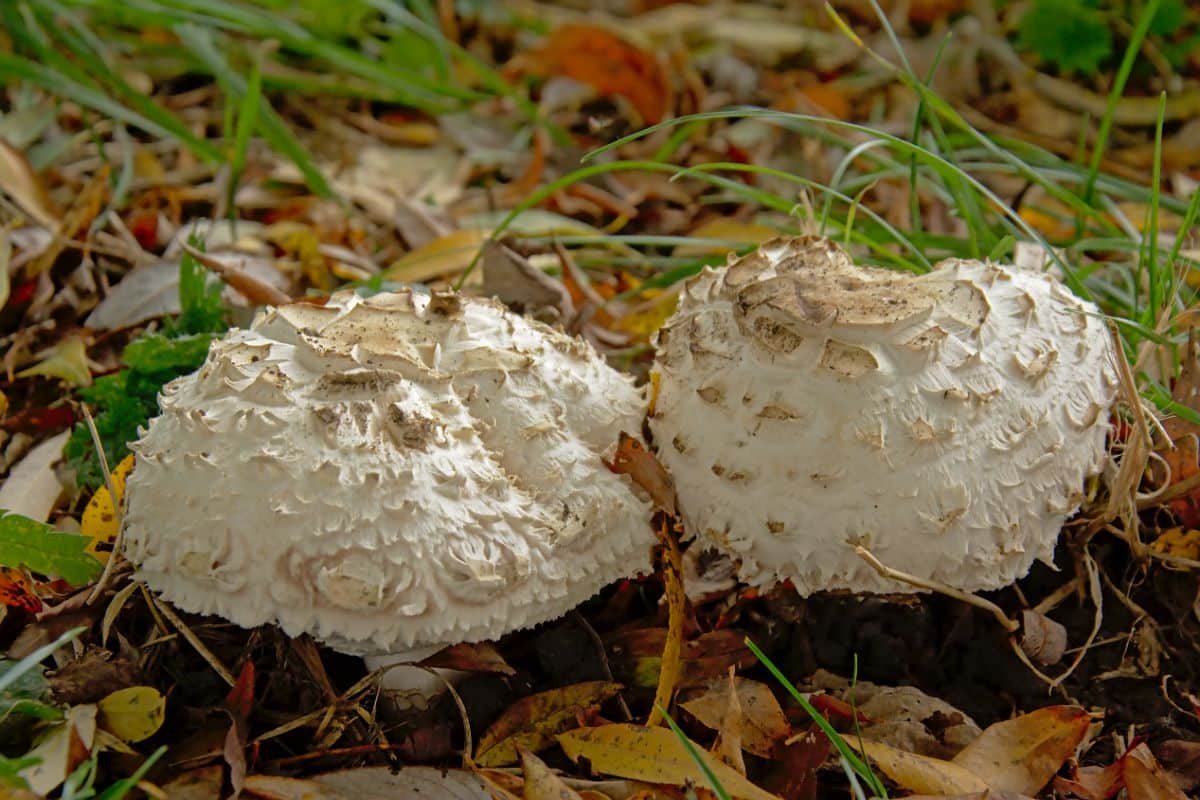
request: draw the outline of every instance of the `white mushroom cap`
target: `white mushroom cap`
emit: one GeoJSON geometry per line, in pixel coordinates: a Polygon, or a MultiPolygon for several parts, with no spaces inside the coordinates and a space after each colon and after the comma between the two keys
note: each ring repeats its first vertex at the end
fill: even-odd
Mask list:
{"type": "Polygon", "coordinates": [[[687,283],[676,313],[658,335],[660,391],[650,423],[660,458],[672,474],[687,529],[739,557],[741,578],[759,585],[790,578],[803,595],[819,590],[904,591],[910,587],[881,577],[855,554],[853,545],[862,544],[890,567],[967,590],[999,588],[1026,574],[1035,559],[1050,560],[1061,525],[1080,505],[1086,477],[1100,471],[1117,382],[1109,335],[1095,307],[1077,298],[1051,276],[977,261],[948,260],[924,276],[858,267],[834,244],[815,238],[776,239],[722,269],[705,271],[687,283]]]}
{"type": "Polygon", "coordinates": [[[142,580],[184,610],[218,614],[244,627],[275,622],[291,635],[307,632],[348,653],[383,653],[491,638],[559,616],[615,579],[648,570],[654,537],[649,521],[652,507],[625,476],[613,474],[603,463],[623,431],[638,432],[644,412],[643,394],[584,342],[512,314],[495,302],[443,295],[383,294],[367,299],[340,292],[323,307],[298,303],[266,311],[249,330],[235,330],[213,345],[201,370],[167,384],[160,398],[161,411],[135,445],[136,466],[128,482],[125,547],[142,580]]]}

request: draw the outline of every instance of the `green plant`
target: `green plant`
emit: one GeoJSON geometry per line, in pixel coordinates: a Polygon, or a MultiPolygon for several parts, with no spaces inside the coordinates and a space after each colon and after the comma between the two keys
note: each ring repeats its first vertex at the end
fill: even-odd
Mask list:
{"type": "MultiPolygon", "coordinates": [[[[204,362],[210,342],[228,327],[227,310],[221,301],[221,283],[209,280],[208,272],[187,253],[181,257],[179,290],[182,312],[164,325],[162,333],[143,334],[128,345],[121,356],[127,369],[100,378],[80,392],[82,399],[95,407],[95,422],[108,464],[114,467],[128,452],[128,443],[138,438],[138,431],[157,411],[157,395],[166,382],[196,369],[204,362]]],[[[87,424],[78,423],[72,432],[64,451],[80,486],[96,490],[105,479],[87,424]]],[[[192,245],[198,247],[202,242],[193,238],[192,245]]]]}

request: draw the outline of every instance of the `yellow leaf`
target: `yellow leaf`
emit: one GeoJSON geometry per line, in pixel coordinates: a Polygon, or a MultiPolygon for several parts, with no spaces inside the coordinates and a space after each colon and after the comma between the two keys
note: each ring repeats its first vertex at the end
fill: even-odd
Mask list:
{"type": "MultiPolygon", "coordinates": [[[[664,784],[711,788],[700,767],[673,731],[663,727],[648,727],[629,724],[611,724],[603,726],[573,730],[559,735],[558,740],[565,754],[574,761],[585,757],[594,771],[631,779],[664,784]]],[[[749,800],[779,800],[776,796],[756,786],[734,770],[697,747],[698,754],[707,764],[725,790],[732,796],[749,800]]]]}
{"type": "Polygon", "coordinates": [[[858,741],[856,737],[849,737],[847,742],[859,749],[890,779],[909,791],[933,795],[958,795],[987,791],[989,787],[983,780],[966,768],[954,763],[905,751],[880,742],[869,740],[858,741]]]}
{"type": "Polygon", "coordinates": [[[578,714],[597,706],[617,693],[622,687],[618,684],[594,680],[531,695],[516,702],[483,734],[476,750],[475,761],[480,767],[496,767],[517,763],[519,745],[534,752],[553,744],[555,735],[575,725],[578,714]]]}
{"type": "Polygon", "coordinates": [[[659,330],[676,309],[678,296],[675,292],[661,294],[635,308],[615,321],[613,327],[632,336],[639,341],[646,341],[659,330]]]}
{"type": "MultiPolygon", "coordinates": [[[[738,727],[743,748],[753,754],[768,758],[772,757],[776,743],[786,738],[791,732],[787,718],[769,686],[759,682],[742,678],[734,678],[732,687],[736,694],[741,711],[738,727]]],[[[705,694],[683,703],[682,707],[709,728],[720,730],[723,716],[730,703],[731,686],[727,676],[714,680],[705,694]]]]}
{"type": "Polygon", "coordinates": [[[1150,548],[1157,552],[1194,560],[1200,560],[1200,530],[1185,530],[1179,527],[1175,527],[1164,531],[1150,544],[1150,548]]]}
{"type": "Polygon", "coordinates": [[[55,211],[49,194],[40,176],[32,167],[22,152],[0,138],[0,192],[8,196],[41,226],[53,232],[58,231],[61,224],[59,214],[55,211]]]}
{"type": "Polygon", "coordinates": [[[151,686],[133,686],[113,692],[99,702],[99,726],[119,739],[129,743],[136,743],[153,735],[162,725],[165,713],[165,698],[151,686]]]}
{"type": "Polygon", "coordinates": [[[522,747],[520,753],[522,768],[525,781],[524,792],[525,800],[582,800],[581,795],[573,790],[540,759],[522,747]]]}
{"type": "Polygon", "coordinates": [[[664,723],[663,710],[669,708],[681,671],[681,665],[687,602],[682,581],[682,558],[678,544],[668,523],[664,522],[657,533],[661,544],[663,557],[662,570],[668,607],[668,632],[662,655],[659,678],[652,711],[647,724],[651,726],[664,723]]]}
{"type": "Polygon", "coordinates": [[[697,239],[710,239],[728,243],[728,245],[709,243],[683,244],[676,247],[672,255],[679,257],[688,257],[697,258],[715,255],[719,256],[731,252],[736,245],[758,244],[781,235],[780,231],[767,226],[755,223],[748,223],[725,218],[714,218],[700,225],[691,231],[689,237],[697,239]]]}
{"type": "Polygon", "coordinates": [[[92,376],[84,342],[81,336],[74,335],[64,339],[54,346],[39,363],[16,374],[18,378],[38,375],[48,377],[58,378],[76,386],[86,386],[91,384],[92,376]]]}
{"type": "Polygon", "coordinates": [[[1060,705],[1043,708],[991,726],[954,758],[953,763],[974,773],[993,791],[1035,795],[1051,780],[1068,758],[1072,756],[1086,733],[1090,720],[1087,710],[1078,707],[1060,705]]]}
{"type": "Polygon", "coordinates": [[[80,526],[80,533],[92,539],[86,550],[102,562],[107,562],[119,528],[119,516],[116,511],[116,506],[122,502],[125,482],[134,464],[134,456],[130,453],[111,472],[112,485],[117,494],[115,505],[106,486],[101,486],[95,493],[83,513],[80,526]]]}
{"type": "Polygon", "coordinates": [[[467,269],[490,234],[490,229],[478,228],[466,228],[449,233],[406,254],[384,271],[384,277],[389,280],[410,283],[421,283],[435,279],[459,274],[467,269]]]}

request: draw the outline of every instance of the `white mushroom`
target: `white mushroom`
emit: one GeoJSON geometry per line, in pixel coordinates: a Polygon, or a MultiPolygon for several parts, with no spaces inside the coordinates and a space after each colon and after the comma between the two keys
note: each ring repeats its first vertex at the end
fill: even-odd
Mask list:
{"type": "Polygon", "coordinates": [[[613,473],[603,463],[623,431],[638,432],[644,412],[643,394],[581,341],[511,313],[495,302],[448,295],[382,294],[366,299],[339,292],[324,306],[294,304],[266,311],[249,330],[235,330],[213,345],[203,368],[163,387],[158,415],[133,447],[137,464],[129,480],[124,546],[141,579],[183,610],[220,616],[246,627],[275,622],[290,636],[307,632],[343,652],[418,658],[451,643],[486,640],[560,616],[612,581],[650,568],[650,505],[626,477],[613,473]]]}
{"type": "Polygon", "coordinates": [[[707,270],[687,283],[677,311],[659,334],[657,366],[661,386],[650,425],[661,460],[672,473],[688,530],[739,557],[741,578],[759,585],[790,578],[803,595],[819,590],[904,591],[910,587],[882,578],[856,555],[852,545],[861,544],[892,568],[968,590],[999,588],[1026,574],[1035,559],[1050,561],[1060,527],[1081,503],[1086,477],[1100,470],[1117,382],[1109,335],[1095,307],[1078,298],[1051,276],[977,261],[948,260],[925,276],[856,267],[834,243],[808,237],[775,240],[720,270],[707,270]]]}

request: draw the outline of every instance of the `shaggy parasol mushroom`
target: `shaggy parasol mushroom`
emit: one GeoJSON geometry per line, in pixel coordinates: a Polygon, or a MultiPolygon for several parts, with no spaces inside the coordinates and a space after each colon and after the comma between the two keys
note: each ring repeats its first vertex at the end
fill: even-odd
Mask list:
{"type": "Polygon", "coordinates": [[[294,304],[268,310],[247,330],[235,330],[213,344],[202,368],[163,387],[158,415],[134,446],[137,464],[129,479],[124,546],[142,581],[184,610],[221,616],[244,627],[276,622],[290,636],[308,632],[341,652],[416,661],[450,644],[491,639],[559,616],[612,581],[648,569],[654,536],[649,524],[651,507],[629,480],[608,470],[603,461],[623,430],[637,432],[644,413],[643,394],[582,341],[513,314],[498,303],[453,295],[381,294],[365,300],[350,292],[335,294],[325,306],[294,304]]]}
{"type": "Polygon", "coordinates": [[[999,588],[1026,574],[1035,559],[1050,560],[1061,525],[1082,503],[1085,478],[1103,467],[1109,412],[1118,385],[1109,335],[1094,306],[1077,298],[1052,276],[978,261],[948,260],[924,276],[858,267],[830,241],[807,237],[774,240],[722,269],[707,270],[687,283],[676,313],[658,335],[660,390],[650,424],[661,460],[673,475],[680,507],[689,530],[740,559],[740,577],[757,586],[789,578],[803,595],[819,590],[904,591],[912,588],[881,577],[855,553],[854,545],[864,546],[890,567],[963,590],[999,588]]]}

